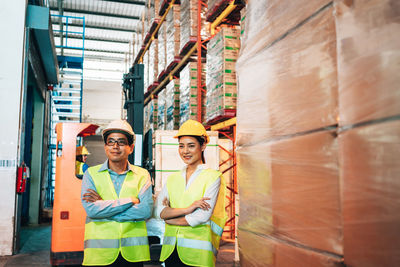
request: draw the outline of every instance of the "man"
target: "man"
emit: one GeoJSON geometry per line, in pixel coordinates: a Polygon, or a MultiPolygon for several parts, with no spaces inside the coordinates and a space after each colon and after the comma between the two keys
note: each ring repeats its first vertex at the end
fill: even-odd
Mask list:
{"type": "Polygon", "coordinates": [[[151,216],[153,204],[150,175],[145,169],[129,164],[128,157],[133,151],[134,147],[135,135],[130,125],[126,121],[118,120],[110,123],[102,132],[103,138],[105,143],[104,147],[107,159],[103,164],[89,168],[85,173],[83,179],[81,196],[83,206],[87,214],[87,218],[85,226],[84,257],[83,265],[90,266],[143,266],[143,261],[149,261],[150,257],[146,225],[145,220],[151,216]]]}
{"type": "MultiPolygon", "coordinates": [[[[86,147],[84,146],[78,146],[76,149],[76,166],[75,172],[76,170],[76,175],[83,175],[84,173],[89,167],[86,163],[87,158],[90,154],[86,147]]],[[[82,177],[83,176],[79,177],[82,178],[82,177]]]]}

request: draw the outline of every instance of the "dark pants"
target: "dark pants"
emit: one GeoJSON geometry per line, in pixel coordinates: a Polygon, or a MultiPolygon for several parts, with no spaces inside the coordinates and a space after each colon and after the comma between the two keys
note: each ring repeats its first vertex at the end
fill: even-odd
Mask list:
{"type": "MultiPolygon", "coordinates": [[[[115,267],[143,267],[143,262],[129,262],[124,259],[120,253],[119,253],[118,257],[113,263],[109,265],[104,265],[100,267],[102,267],[106,266],[115,267]]],[[[97,266],[95,267],[99,267],[101,266],[97,266]]]]}
{"type": "Polygon", "coordinates": [[[180,260],[180,259],[178,254],[176,246],[173,252],[165,261],[165,267],[181,267],[190,266],[185,264],[180,260]]]}

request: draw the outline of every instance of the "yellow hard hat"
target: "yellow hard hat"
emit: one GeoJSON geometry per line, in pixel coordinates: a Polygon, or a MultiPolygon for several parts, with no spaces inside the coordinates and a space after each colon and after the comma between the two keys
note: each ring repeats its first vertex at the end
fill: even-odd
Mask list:
{"type": "Polygon", "coordinates": [[[85,146],[80,146],[76,147],[76,155],[90,155],[90,153],[85,146]]]}
{"type": "Polygon", "coordinates": [[[183,136],[200,136],[204,138],[207,145],[208,142],[209,144],[210,139],[204,127],[200,122],[193,120],[187,120],[187,121],[183,123],[180,127],[178,131],[178,134],[173,138],[177,138],[183,136]]]}
{"type": "Polygon", "coordinates": [[[108,124],[108,125],[102,132],[103,139],[107,133],[112,132],[122,132],[132,137],[133,143],[135,142],[135,134],[130,124],[125,120],[115,120],[108,124]]]}

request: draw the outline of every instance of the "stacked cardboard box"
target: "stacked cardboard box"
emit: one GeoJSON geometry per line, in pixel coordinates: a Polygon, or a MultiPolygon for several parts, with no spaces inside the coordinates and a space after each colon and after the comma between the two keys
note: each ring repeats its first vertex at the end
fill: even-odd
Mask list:
{"type": "Polygon", "coordinates": [[[158,99],[157,104],[158,107],[157,112],[157,129],[161,130],[165,130],[166,122],[166,90],[164,89],[158,94],[157,101],[158,99]]]}
{"type": "Polygon", "coordinates": [[[168,67],[174,59],[174,57],[179,55],[180,49],[180,5],[173,5],[166,17],[166,22],[165,20],[166,28],[166,49],[167,53],[166,58],[166,63],[168,67]]]}
{"type": "Polygon", "coordinates": [[[166,25],[164,22],[160,27],[158,34],[158,72],[160,73],[166,69],[166,25]]]}
{"type": "Polygon", "coordinates": [[[177,130],[179,129],[179,125],[180,119],[179,121],[180,105],[180,90],[179,79],[174,79],[168,83],[165,89],[166,93],[166,130],[177,130]]]}
{"type": "Polygon", "coordinates": [[[249,1],[246,16],[245,37],[237,67],[239,86],[237,127],[238,141],[238,173],[241,198],[239,232],[240,259],[242,266],[400,266],[399,202],[400,192],[398,155],[400,140],[400,93],[398,89],[400,65],[400,38],[392,33],[400,31],[399,7],[386,0],[326,1],[265,1],[249,1]],[[259,253],[258,247],[264,247],[263,253],[259,253]],[[260,19],[266,22],[260,25],[260,19]]]}
{"type": "MultiPolygon", "coordinates": [[[[197,62],[189,62],[185,67],[180,73],[180,125],[184,122],[189,119],[197,120],[198,93],[198,89],[197,62]]],[[[205,114],[205,95],[203,91],[201,96],[202,108],[202,122],[205,114]]],[[[201,79],[203,85],[205,81],[205,67],[202,71],[201,79]]]]}
{"type": "Polygon", "coordinates": [[[208,121],[215,119],[217,117],[226,115],[227,111],[231,110],[236,110],[237,91],[236,70],[235,66],[238,56],[240,45],[240,39],[239,41],[240,32],[238,27],[233,26],[231,27],[222,27],[215,37],[211,39],[207,45],[207,74],[206,78],[207,92],[206,103],[207,101],[206,116],[205,120],[208,121]]]}
{"type": "MultiPolygon", "coordinates": [[[[198,17],[198,0],[181,0],[180,19],[180,50],[182,50],[189,41],[194,37],[197,39],[198,17]]],[[[205,20],[205,12],[207,11],[205,5],[202,5],[201,13],[201,37],[204,41],[206,39],[210,36],[207,24],[205,20]]]]}
{"type": "Polygon", "coordinates": [[[393,5],[392,1],[385,0],[359,1],[348,2],[339,0],[335,5],[338,46],[339,111],[339,125],[342,130],[339,135],[340,158],[342,189],[343,226],[344,238],[344,260],[350,266],[400,266],[400,233],[398,229],[400,222],[400,201],[400,166],[398,156],[400,149],[400,92],[399,88],[400,78],[400,36],[396,33],[400,32],[400,5],[393,5]]]}

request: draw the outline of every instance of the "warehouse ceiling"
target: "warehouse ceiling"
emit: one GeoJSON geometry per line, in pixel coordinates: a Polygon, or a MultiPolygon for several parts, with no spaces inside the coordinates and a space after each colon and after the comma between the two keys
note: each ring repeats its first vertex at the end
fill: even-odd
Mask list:
{"type": "MultiPolygon", "coordinates": [[[[81,55],[82,51],[76,48],[82,46],[82,37],[83,21],[80,17],[84,17],[85,30],[84,53],[85,62],[84,67],[85,73],[93,73],[97,71],[109,72],[110,76],[120,79],[122,78],[122,72],[126,71],[128,63],[132,62],[132,41],[135,33],[140,31],[140,20],[145,7],[145,0],[49,0],[48,3],[51,11],[54,36],[56,46],[62,45],[75,48],[57,48],[57,55],[76,56],[81,55]],[[65,18],[61,20],[57,15],[68,16],[68,23],[65,18]],[[64,33],[64,38],[61,39],[60,28],[64,33]],[[66,29],[69,32],[67,38],[65,35],[66,29]]],[[[99,75],[104,78],[104,73],[99,75]]]]}

